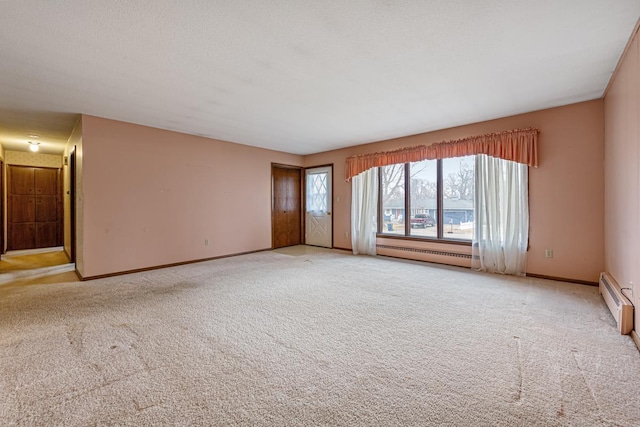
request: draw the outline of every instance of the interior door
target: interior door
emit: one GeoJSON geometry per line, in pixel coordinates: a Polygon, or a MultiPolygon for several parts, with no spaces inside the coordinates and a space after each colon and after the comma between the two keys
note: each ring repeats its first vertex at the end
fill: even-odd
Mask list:
{"type": "Polygon", "coordinates": [[[332,166],[323,166],[305,170],[305,186],[306,190],[305,217],[305,244],[310,245],[331,248],[332,244],[332,166]]]}
{"type": "Polygon", "coordinates": [[[4,185],[3,181],[4,173],[4,164],[0,159],[0,260],[2,255],[4,252],[5,243],[4,234],[4,185]]]}
{"type": "Polygon", "coordinates": [[[31,249],[35,248],[36,226],[35,228],[36,206],[34,168],[30,167],[25,167],[9,166],[8,171],[9,183],[8,188],[9,192],[8,199],[8,239],[7,246],[9,250],[31,249]]]}
{"type": "Polygon", "coordinates": [[[272,168],[272,245],[274,249],[282,247],[297,245],[301,244],[301,227],[302,223],[301,212],[301,172],[300,168],[282,167],[274,165],[272,168]]]}
{"type": "Polygon", "coordinates": [[[54,247],[60,244],[60,229],[63,217],[59,214],[60,192],[59,169],[16,166],[9,166],[8,173],[8,187],[9,191],[8,200],[8,249],[12,250],[54,247]]]}
{"type": "Polygon", "coordinates": [[[37,168],[35,171],[35,185],[36,203],[35,207],[36,213],[35,219],[36,223],[36,237],[35,248],[41,248],[58,246],[60,243],[58,238],[61,221],[58,220],[61,216],[58,211],[59,198],[58,195],[60,191],[59,184],[59,169],[51,169],[37,168]]]}
{"type": "Polygon", "coordinates": [[[70,184],[69,188],[70,210],[70,231],[69,229],[70,237],[70,261],[75,264],[76,260],[76,219],[75,206],[76,184],[76,148],[74,145],[69,154],[69,168],[70,184]]]}

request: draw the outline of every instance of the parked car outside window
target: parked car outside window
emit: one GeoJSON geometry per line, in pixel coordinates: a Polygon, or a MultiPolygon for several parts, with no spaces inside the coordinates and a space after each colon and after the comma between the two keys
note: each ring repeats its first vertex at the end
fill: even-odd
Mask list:
{"type": "Polygon", "coordinates": [[[435,222],[433,218],[432,218],[427,214],[417,214],[411,218],[410,223],[411,228],[423,228],[435,226],[435,222]]]}

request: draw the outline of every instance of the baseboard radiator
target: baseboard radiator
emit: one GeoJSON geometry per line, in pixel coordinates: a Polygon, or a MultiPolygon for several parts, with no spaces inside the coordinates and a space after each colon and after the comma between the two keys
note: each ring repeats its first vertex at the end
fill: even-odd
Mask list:
{"type": "Polygon", "coordinates": [[[471,254],[459,253],[447,250],[438,250],[426,248],[411,247],[388,244],[376,244],[378,255],[388,256],[406,259],[446,264],[467,267],[471,267],[471,254]]]}
{"type": "Polygon", "coordinates": [[[600,273],[599,290],[601,294],[616,322],[619,332],[624,335],[629,334],[633,328],[633,318],[634,308],[632,304],[622,292],[620,287],[612,277],[606,273],[600,273]]]}

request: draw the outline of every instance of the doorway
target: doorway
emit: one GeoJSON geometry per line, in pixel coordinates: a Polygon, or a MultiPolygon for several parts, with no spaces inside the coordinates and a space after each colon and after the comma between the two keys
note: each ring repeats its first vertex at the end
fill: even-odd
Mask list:
{"type": "Polygon", "coordinates": [[[272,249],[301,244],[302,216],[301,187],[302,177],[301,168],[292,166],[272,164],[272,249]]]}
{"type": "Polygon", "coordinates": [[[308,245],[332,248],[333,244],[332,190],[332,165],[328,165],[305,169],[305,243],[308,245]]]}
{"type": "MultiPolygon", "coordinates": [[[[64,203],[63,193],[66,186],[70,197],[75,193],[75,151],[69,160],[73,166],[70,175],[63,175],[61,167],[44,167],[12,165],[6,165],[6,192],[7,228],[4,234],[7,250],[0,261],[0,284],[8,283],[23,284],[40,283],[56,283],[78,281],[74,261],[69,250],[64,247],[64,236],[65,214],[68,208],[64,203]],[[71,179],[63,186],[63,180],[71,179]]],[[[75,256],[74,217],[75,209],[69,213],[71,218],[72,251],[75,256]]],[[[67,165],[66,158],[62,164],[67,165]]]]}
{"type": "Polygon", "coordinates": [[[70,241],[69,256],[71,264],[76,262],[76,203],[75,199],[76,191],[76,148],[74,145],[69,153],[69,161],[68,165],[69,169],[69,228],[70,241]]]}
{"type": "Polygon", "coordinates": [[[4,232],[4,223],[5,225],[4,216],[4,198],[5,200],[4,193],[4,164],[2,160],[0,160],[0,246],[0,261],[2,258],[2,254],[4,254],[5,243],[4,232]]]}

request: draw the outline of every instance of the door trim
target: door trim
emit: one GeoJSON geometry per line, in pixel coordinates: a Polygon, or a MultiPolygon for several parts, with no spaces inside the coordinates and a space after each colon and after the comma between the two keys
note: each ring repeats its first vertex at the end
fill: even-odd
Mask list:
{"type": "Polygon", "coordinates": [[[300,187],[300,204],[299,208],[300,214],[300,233],[301,233],[299,241],[304,244],[305,233],[304,226],[304,215],[302,214],[304,207],[304,169],[302,166],[298,166],[276,163],[272,162],[271,165],[270,188],[271,196],[271,250],[275,249],[275,221],[274,210],[275,206],[274,195],[274,169],[294,169],[300,171],[300,181],[298,184],[300,187]]]}
{"type": "MultiPolygon", "coordinates": [[[[331,167],[331,194],[332,198],[331,203],[331,249],[335,248],[334,247],[334,224],[335,210],[334,201],[335,197],[334,188],[334,163],[327,163],[329,164],[324,164],[306,167],[303,168],[302,198],[303,202],[302,212],[306,214],[306,172],[308,169],[312,169],[324,167],[331,167]]],[[[306,244],[306,221],[303,221],[303,230],[302,228],[303,243],[306,244]]]]}

